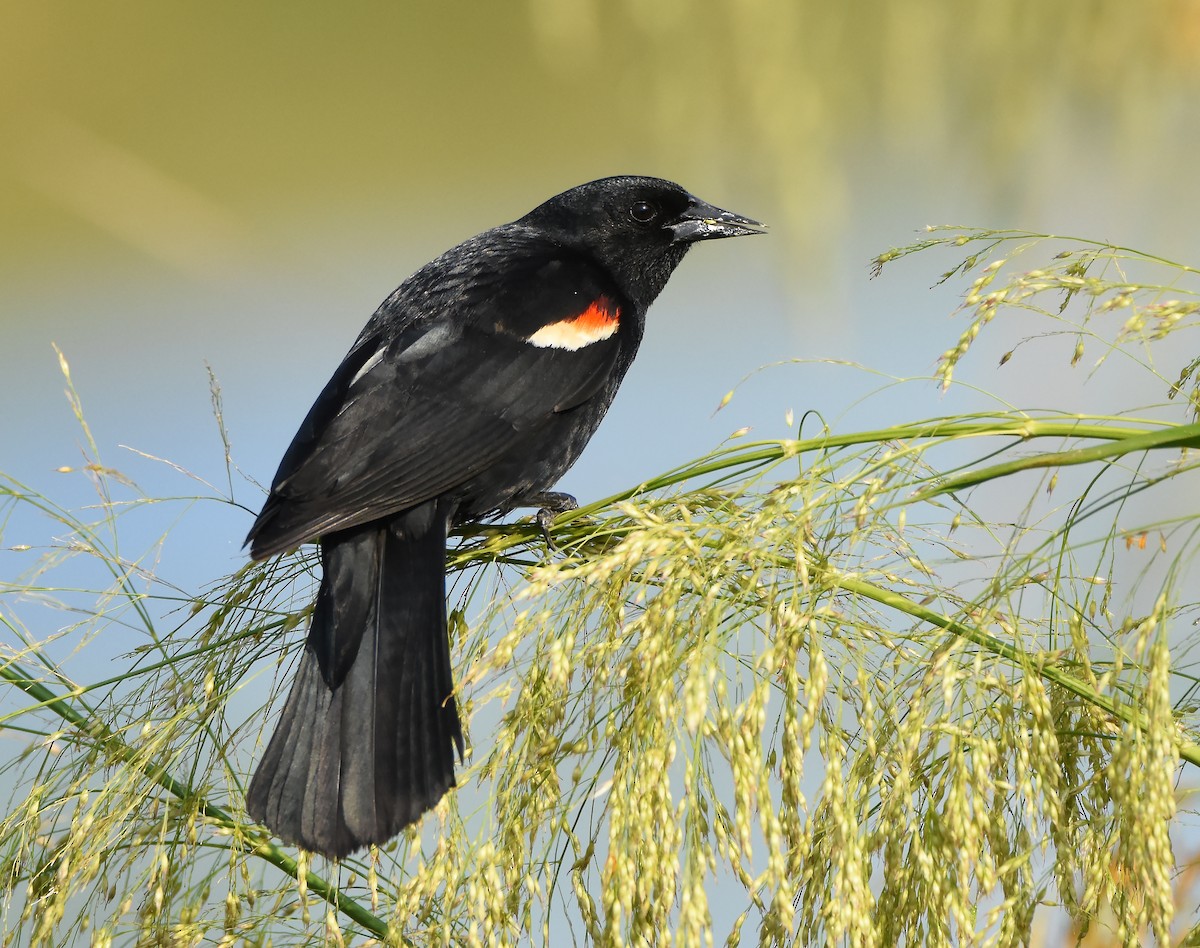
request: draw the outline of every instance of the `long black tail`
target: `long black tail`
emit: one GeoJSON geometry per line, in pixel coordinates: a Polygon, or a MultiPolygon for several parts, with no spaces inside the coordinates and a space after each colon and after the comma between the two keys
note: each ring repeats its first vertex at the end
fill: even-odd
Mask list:
{"type": "Polygon", "coordinates": [[[465,749],[454,697],[446,619],[444,564],[448,511],[435,499],[383,523],[373,523],[321,539],[323,574],[307,642],[291,692],[246,796],[249,814],[285,840],[333,858],[390,838],[434,806],[454,783],[454,747],[461,758],[465,749]]]}

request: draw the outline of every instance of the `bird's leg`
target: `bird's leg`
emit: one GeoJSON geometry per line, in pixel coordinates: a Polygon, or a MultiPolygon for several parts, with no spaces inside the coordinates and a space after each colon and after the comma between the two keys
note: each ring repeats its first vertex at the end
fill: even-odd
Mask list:
{"type": "Polygon", "coordinates": [[[549,532],[555,516],[560,513],[575,509],[579,506],[575,497],[565,492],[548,491],[527,495],[519,499],[517,506],[539,507],[535,517],[548,546],[552,549],[559,549],[549,532]]]}

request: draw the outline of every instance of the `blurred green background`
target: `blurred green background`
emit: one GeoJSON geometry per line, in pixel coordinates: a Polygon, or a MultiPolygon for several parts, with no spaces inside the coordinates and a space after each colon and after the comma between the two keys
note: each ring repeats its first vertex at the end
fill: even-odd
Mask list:
{"type": "MultiPolygon", "coordinates": [[[[786,435],[786,410],[877,426],[991,403],[962,385],[943,396],[928,382],[860,403],[880,379],[817,364],[758,373],[717,416],[721,396],[761,365],[799,357],[854,360],[894,376],[926,375],[963,327],[945,318],[957,301],[952,288],[929,289],[943,268],[917,257],[869,281],[869,259],[930,223],[1012,226],[1112,240],[1200,266],[1200,1],[1190,0],[965,3],[960,0],[745,0],[738,2],[551,0],[490,4],[3,3],[0,7],[0,320],[0,469],[69,506],[94,500],[87,479],[54,473],[80,461],[80,435],[65,403],[52,341],[64,348],[104,459],[156,495],[206,493],[184,474],[120,446],[166,458],[225,489],[223,452],[209,401],[207,362],[221,382],[235,463],[265,483],[305,411],[375,306],[412,270],[460,239],[521,214],[559,190],[610,173],[672,177],[705,199],[772,224],[770,237],[696,248],[652,311],[642,352],[604,426],[564,485],[586,502],[703,453],[746,424],[766,438],[786,435]]],[[[1162,401],[1160,390],[1085,391],[1086,365],[1070,370],[1071,338],[996,364],[1024,329],[1015,325],[971,352],[970,381],[1019,405],[1092,410],[1162,401]]],[[[202,517],[134,520],[127,543],[135,552],[170,530],[155,569],[187,589],[211,582],[240,565],[251,512],[210,504],[202,517]]],[[[32,552],[0,550],[0,576],[16,576],[49,540],[44,521],[8,522],[5,544],[30,543],[32,552]]],[[[234,478],[233,495],[251,510],[262,502],[258,488],[234,478]]],[[[88,656],[127,652],[115,626],[88,656]]],[[[44,636],[65,621],[47,609],[44,636]]]]}
{"type": "Polygon", "coordinates": [[[0,50],[3,229],[0,236],[6,274],[68,261],[112,266],[134,251],[177,273],[211,281],[255,267],[256,257],[293,253],[295,232],[380,229],[393,236],[483,224],[571,184],[620,169],[646,170],[759,200],[791,237],[827,247],[850,217],[870,212],[863,177],[879,175],[885,194],[951,186],[1034,217],[1064,170],[1089,179],[1122,172],[1131,188],[1092,196],[1128,210],[1158,176],[1189,178],[1199,135],[1194,107],[1200,39],[1200,7],[1193,1],[962,4],[941,0],[840,3],[533,0],[518,4],[113,4],[6,4],[0,50]]]}

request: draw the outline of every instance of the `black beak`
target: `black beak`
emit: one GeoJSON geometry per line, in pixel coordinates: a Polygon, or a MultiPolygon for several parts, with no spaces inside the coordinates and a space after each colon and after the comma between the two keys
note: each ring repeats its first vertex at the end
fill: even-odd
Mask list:
{"type": "Polygon", "coordinates": [[[688,243],[700,240],[767,233],[766,227],[759,222],[722,209],[693,198],[688,208],[673,222],[665,226],[674,233],[674,243],[688,243]]]}

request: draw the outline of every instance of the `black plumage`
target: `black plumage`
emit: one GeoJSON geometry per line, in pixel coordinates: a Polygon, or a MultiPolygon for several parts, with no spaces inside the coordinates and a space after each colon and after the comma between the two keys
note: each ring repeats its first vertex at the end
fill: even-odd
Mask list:
{"type": "Polygon", "coordinates": [[[607,409],[640,344],[646,310],[696,240],[762,232],[758,223],[705,204],[670,182],[643,176],[598,180],[557,195],[519,220],[471,238],[420,269],[383,302],[317,399],[285,454],[265,504],[248,537],[254,559],[267,558],[314,539],[320,543],[323,575],[304,652],[292,690],[247,795],[248,811],[284,839],[333,858],[388,839],[432,807],[454,783],[454,752],[464,753],[447,640],[444,568],[446,537],[451,526],[538,500],[577,459],[607,409]]]}

